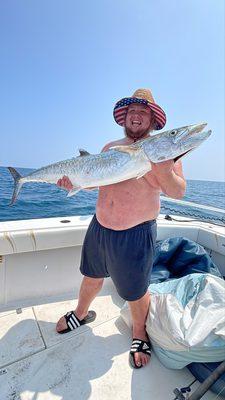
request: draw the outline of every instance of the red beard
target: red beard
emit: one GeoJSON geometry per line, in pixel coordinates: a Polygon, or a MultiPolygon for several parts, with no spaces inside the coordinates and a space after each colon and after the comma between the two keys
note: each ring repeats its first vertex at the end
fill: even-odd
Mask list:
{"type": "Polygon", "coordinates": [[[127,137],[134,140],[135,141],[139,140],[143,138],[149,133],[150,129],[141,130],[141,131],[135,133],[133,132],[129,129],[125,127],[124,130],[126,138],[127,137]]]}

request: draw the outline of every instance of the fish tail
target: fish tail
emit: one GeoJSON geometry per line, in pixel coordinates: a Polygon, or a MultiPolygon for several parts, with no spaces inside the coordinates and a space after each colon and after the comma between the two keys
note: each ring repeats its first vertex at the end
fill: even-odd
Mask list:
{"type": "Polygon", "coordinates": [[[11,201],[10,206],[13,205],[16,200],[20,190],[23,184],[23,182],[20,182],[20,181],[22,177],[14,168],[10,167],[8,167],[8,171],[9,170],[11,174],[14,179],[14,190],[11,201]]]}

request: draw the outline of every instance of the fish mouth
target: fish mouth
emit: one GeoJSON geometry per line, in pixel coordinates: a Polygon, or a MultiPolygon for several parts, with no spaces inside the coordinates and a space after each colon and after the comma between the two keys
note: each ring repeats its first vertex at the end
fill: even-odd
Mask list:
{"type": "Polygon", "coordinates": [[[189,150],[188,150],[185,152],[181,154],[173,159],[174,163],[184,156],[185,155],[195,149],[191,149],[189,150]]]}
{"type": "Polygon", "coordinates": [[[202,131],[197,131],[191,132],[184,137],[184,145],[186,142],[187,146],[188,144],[193,146],[194,147],[206,139],[210,136],[212,132],[211,130],[205,131],[204,131],[200,130],[202,131]]]}
{"type": "Polygon", "coordinates": [[[185,126],[181,128],[179,128],[177,133],[175,137],[174,138],[174,143],[177,143],[184,139],[185,139],[199,135],[207,125],[208,124],[204,122],[204,123],[189,125],[190,126],[185,126]]]}
{"type": "Polygon", "coordinates": [[[176,137],[175,140],[176,143],[182,141],[180,142],[184,141],[184,148],[187,147],[188,149],[176,157],[174,159],[174,163],[175,162],[193,150],[200,143],[211,134],[211,131],[205,132],[203,131],[204,129],[207,125],[207,123],[203,122],[204,123],[195,124],[181,128],[176,137]]]}
{"type": "Polygon", "coordinates": [[[190,133],[192,132],[197,133],[201,132],[207,125],[207,123],[203,122],[203,123],[191,125],[190,128],[190,133]]]}
{"type": "Polygon", "coordinates": [[[178,146],[181,145],[181,149],[182,147],[184,151],[181,154],[174,158],[174,162],[175,162],[188,153],[192,151],[208,138],[211,135],[212,131],[210,130],[206,131],[202,131],[202,130],[204,127],[202,129],[197,132],[196,130],[193,134],[191,133],[188,134],[183,137],[180,144],[178,144],[178,146]]]}
{"type": "Polygon", "coordinates": [[[203,133],[203,137],[204,135],[203,129],[204,131],[204,129],[207,125],[207,123],[201,123],[199,124],[193,125],[190,127],[189,127],[190,129],[188,133],[187,132],[187,136],[188,136],[192,137],[197,136],[201,137],[203,133]]]}

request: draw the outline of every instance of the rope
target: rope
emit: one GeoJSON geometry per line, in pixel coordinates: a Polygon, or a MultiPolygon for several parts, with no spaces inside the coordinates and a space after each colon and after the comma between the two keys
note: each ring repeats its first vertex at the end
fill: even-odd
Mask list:
{"type": "Polygon", "coordinates": [[[225,215],[225,210],[221,209],[222,208],[217,208],[200,204],[192,202],[182,200],[178,200],[170,198],[168,198],[164,196],[160,196],[160,198],[164,201],[175,203],[179,205],[183,205],[207,210],[221,213],[225,215]]]}
{"type": "MultiPolygon", "coordinates": [[[[161,204],[161,211],[165,211],[166,213],[170,212],[174,214],[179,215],[189,216],[195,219],[193,220],[195,221],[208,222],[220,226],[224,226],[225,224],[225,212],[223,209],[212,207],[206,206],[199,204],[191,202],[172,199],[162,196],[161,195],[161,199],[164,201],[174,203],[178,206],[194,207],[198,210],[194,210],[192,211],[187,209],[183,210],[178,209],[180,208],[175,208],[168,206],[170,205],[161,204]],[[215,212],[220,213],[220,215],[209,215],[209,212],[205,215],[201,212],[201,208],[203,210],[215,212]],[[200,210],[197,209],[199,208],[200,210]]],[[[182,221],[184,222],[190,222],[190,219],[189,221],[182,221]]]]}
{"type": "MultiPolygon", "coordinates": [[[[204,222],[202,221],[202,219],[196,219],[198,218],[192,219],[178,219],[174,218],[167,214],[166,216],[165,214],[165,219],[173,221],[182,222],[194,222],[198,221],[199,222],[204,222]]],[[[213,225],[220,226],[225,226],[220,223],[216,223],[216,222],[209,220],[211,221],[206,220],[208,221],[204,221],[205,222],[208,222],[213,225]]]]}

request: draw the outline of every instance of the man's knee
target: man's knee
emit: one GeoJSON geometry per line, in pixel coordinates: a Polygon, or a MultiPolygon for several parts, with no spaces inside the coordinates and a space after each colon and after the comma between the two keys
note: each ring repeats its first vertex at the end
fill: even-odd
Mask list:
{"type": "Polygon", "coordinates": [[[143,295],[139,296],[138,297],[138,298],[127,299],[128,303],[132,305],[132,304],[136,304],[144,302],[145,304],[145,302],[150,300],[150,296],[151,296],[149,291],[147,290],[143,295]]]}
{"type": "Polygon", "coordinates": [[[104,278],[95,278],[84,276],[83,281],[84,279],[85,284],[89,285],[87,286],[92,286],[93,288],[100,289],[102,287],[104,280],[104,278]]]}

